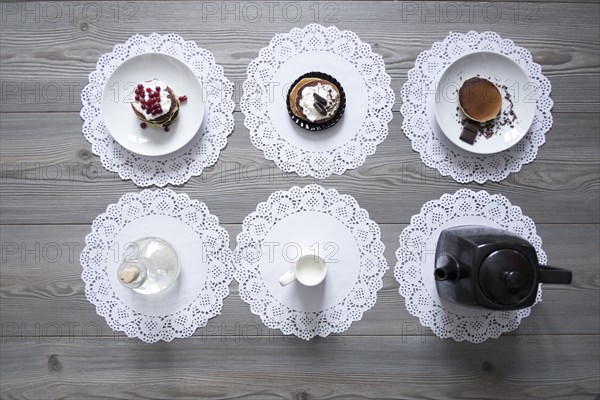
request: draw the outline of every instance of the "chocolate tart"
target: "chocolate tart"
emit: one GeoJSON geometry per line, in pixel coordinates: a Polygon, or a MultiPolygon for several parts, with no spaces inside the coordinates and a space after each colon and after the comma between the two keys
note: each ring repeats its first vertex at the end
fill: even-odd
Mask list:
{"type": "Polygon", "coordinates": [[[311,131],[319,131],[327,129],[335,125],[341,118],[344,113],[346,105],[345,93],[342,87],[338,81],[330,75],[319,72],[309,72],[296,79],[292,84],[288,92],[287,99],[287,110],[291,118],[296,124],[304,129],[311,131]],[[331,87],[331,92],[324,96],[315,96],[308,100],[311,104],[307,112],[302,105],[303,103],[303,90],[313,88],[316,93],[318,84],[322,87],[331,87]],[[312,122],[309,117],[316,115],[319,117],[312,122]],[[318,114],[314,111],[317,110],[318,114]]]}

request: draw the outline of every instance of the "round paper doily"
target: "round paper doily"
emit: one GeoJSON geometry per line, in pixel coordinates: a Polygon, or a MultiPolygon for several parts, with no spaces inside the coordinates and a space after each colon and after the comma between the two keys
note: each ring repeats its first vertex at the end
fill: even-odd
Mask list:
{"type": "Polygon", "coordinates": [[[530,51],[515,45],[510,39],[503,39],[494,32],[479,33],[472,31],[465,34],[453,32],[442,41],[434,43],[431,49],[423,52],[417,57],[414,68],[409,71],[407,81],[403,86],[401,92],[402,101],[401,112],[404,118],[402,128],[406,135],[410,139],[413,150],[419,152],[422,160],[428,167],[435,168],[444,176],[450,176],[458,182],[467,183],[474,181],[481,184],[489,180],[497,182],[507,177],[509,173],[520,171],[523,165],[531,162],[535,159],[539,147],[545,143],[545,135],[551,128],[553,119],[550,111],[553,105],[550,95],[551,85],[549,81],[542,73],[540,64],[533,62],[530,51]],[[523,68],[537,88],[533,94],[537,101],[537,107],[533,123],[529,131],[521,141],[509,149],[496,154],[486,155],[473,154],[463,150],[446,140],[437,123],[434,110],[435,94],[436,85],[442,72],[454,60],[464,55],[476,51],[493,51],[508,56],[523,68]]]}
{"type": "Polygon", "coordinates": [[[294,28],[288,33],[276,35],[271,41],[248,66],[248,77],[244,84],[240,107],[246,117],[244,124],[250,131],[252,143],[265,154],[266,159],[273,160],[284,172],[296,172],[301,176],[311,175],[321,180],[333,174],[342,174],[348,169],[356,168],[364,163],[367,156],[374,153],[377,145],[383,141],[388,133],[388,124],[392,118],[392,109],[395,98],[382,56],[372,52],[371,47],[360,40],[354,32],[312,24],[302,29],[294,28]],[[346,110],[341,120],[334,127],[314,133],[303,129],[293,122],[287,112],[286,98],[290,85],[301,75],[314,71],[327,73],[339,81],[346,94],[346,110]]]}
{"type": "Polygon", "coordinates": [[[369,219],[367,211],[360,208],[353,196],[339,194],[335,189],[326,189],[318,185],[310,185],[303,188],[294,187],[287,191],[279,191],[272,194],[267,201],[259,204],[256,210],[244,219],[243,230],[237,237],[237,246],[234,257],[236,268],[235,277],[240,286],[239,291],[243,300],[250,304],[252,312],[260,317],[268,327],[308,340],[316,336],[324,337],[333,332],[342,332],[348,329],[353,321],[359,320],[364,312],[375,304],[377,291],[382,287],[382,277],[388,267],[383,255],[384,246],[380,239],[380,230],[377,224],[369,219]],[[327,262],[328,272],[324,282],[314,287],[304,286],[296,281],[284,287],[279,284],[278,279],[290,269],[290,261],[300,246],[313,246],[327,262]]]}
{"type": "Polygon", "coordinates": [[[192,200],[185,194],[177,194],[167,188],[154,191],[144,189],[140,194],[129,193],[121,197],[118,203],[109,205],[106,212],[98,216],[92,224],[92,232],[85,237],[86,244],[80,258],[83,269],[82,277],[85,283],[85,293],[89,301],[96,306],[97,313],[104,317],[112,329],[125,332],[129,337],[137,337],[146,342],[167,341],[192,335],[198,327],[206,326],[208,320],[221,312],[223,300],[229,293],[229,285],[233,278],[232,252],[229,248],[229,237],[225,229],[219,226],[217,217],[210,214],[204,203],[192,200]],[[117,269],[129,250],[129,245],[139,238],[149,236],[159,237],[168,241],[176,250],[180,259],[181,271],[176,283],[165,291],[154,295],[143,295],[121,285],[117,277],[117,269]]]}
{"type": "MultiPolygon", "coordinates": [[[[466,189],[461,189],[452,195],[446,194],[439,199],[430,201],[424,204],[420,213],[412,217],[410,225],[403,230],[400,236],[400,248],[396,251],[397,263],[393,272],[400,285],[400,293],[405,299],[407,310],[413,315],[419,318],[421,324],[430,328],[438,336],[444,338],[453,338],[457,341],[466,341],[480,343],[490,338],[498,338],[502,333],[512,331],[518,327],[522,318],[526,317],[530,314],[531,308],[507,311],[480,310],[443,301],[439,298],[433,274],[437,241],[442,230],[450,227],[462,225],[485,225],[503,229],[519,235],[529,241],[535,247],[540,265],[545,265],[547,258],[541,247],[542,241],[536,233],[535,224],[529,217],[522,215],[520,208],[511,204],[506,197],[499,195],[491,195],[484,191],[477,192],[466,189]]],[[[542,293],[540,284],[537,295],[536,304],[541,301],[542,293]]]]}
{"type": "Polygon", "coordinates": [[[194,176],[200,175],[204,168],[216,163],[220,152],[226,145],[228,136],[234,128],[233,114],[234,104],[232,98],[234,85],[224,76],[223,68],[215,63],[214,57],[210,51],[199,47],[192,41],[186,41],[180,36],[172,33],[164,35],[154,33],[148,36],[135,35],[122,44],[115,45],[112,52],[102,55],[97,62],[96,70],[89,74],[89,82],[82,91],[81,97],[83,105],[80,115],[84,121],[83,130],[84,136],[92,145],[92,151],[101,158],[102,165],[110,171],[117,172],[121,179],[131,179],[137,186],[164,186],[168,184],[181,185],[194,176]],[[102,92],[109,77],[116,68],[126,60],[136,55],[153,52],[162,53],[175,57],[187,65],[201,82],[205,97],[206,109],[203,124],[198,134],[185,146],[171,155],[152,157],[135,154],[125,149],[113,139],[104,124],[100,107],[102,103],[102,92]]]}

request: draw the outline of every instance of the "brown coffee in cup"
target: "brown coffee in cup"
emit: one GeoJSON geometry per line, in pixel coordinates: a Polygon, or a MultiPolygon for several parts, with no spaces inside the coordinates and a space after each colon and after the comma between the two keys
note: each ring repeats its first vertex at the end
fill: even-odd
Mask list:
{"type": "Polygon", "coordinates": [[[495,84],[485,79],[477,77],[473,77],[465,81],[459,90],[459,106],[468,119],[461,134],[460,139],[470,144],[473,144],[478,132],[478,123],[485,123],[497,117],[501,110],[502,102],[502,98],[499,90],[495,84]]]}

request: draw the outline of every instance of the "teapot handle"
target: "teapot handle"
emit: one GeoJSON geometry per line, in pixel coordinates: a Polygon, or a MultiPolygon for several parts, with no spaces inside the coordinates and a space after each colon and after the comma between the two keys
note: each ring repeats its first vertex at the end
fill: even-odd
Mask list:
{"type": "Polygon", "coordinates": [[[546,267],[540,266],[539,269],[540,283],[563,284],[571,284],[572,280],[572,273],[570,270],[554,267],[544,266],[546,267]]]}

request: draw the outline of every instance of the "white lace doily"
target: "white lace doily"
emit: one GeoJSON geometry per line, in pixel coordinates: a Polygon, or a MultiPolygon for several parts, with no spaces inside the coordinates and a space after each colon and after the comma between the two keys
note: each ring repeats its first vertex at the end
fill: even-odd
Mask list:
{"type": "Polygon", "coordinates": [[[229,247],[229,237],[225,229],[219,226],[217,217],[211,215],[205,204],[189,198],[186,194],[178,194],[168,189],[150,190],[146,189],[139,193],[129,193],[121,197],[117,203],[109,205],[106,212],[100,215],[93,221],[92,232],[85,237],[86,244],[80,256],[86,296],[91,303],[95,305],[97,313],[105,318],[109,326],[116,331],[123,331],[130,337],[137,337],[146,342],[167,341],[192,335],[198,327],[206,326],[208,320],[221,312],[223,300],[228,294],[233,275],[232,253],[229,247]],[[117,277],[117,268],[127,254],[130,244],[137,239],[149,236],[159,237],[168,241],[178,252],[181,268],[179,278],[175,284],[163,292],[152,295],[139,294],[121,285],[117,277]]]}
{"type": "Polygon", "coordinates": [[[237,246],[234,256],[236,267],[235,277],[239,284],[240,297],[251,305],[251,311],[260,317],[268,327],[308,340],[316,336],[324,337],[333,332],[342,332],[348,329],[352,322],[362,318],[363,312],[371,308],[376,302],[377,291],[382,287],[382,276],[389,267],[383,255],[384,246],[380,239],[380,230],[377,224],[369,218],[367,211],[361,208],[352,196],[339,194],[335,189],[326,189],[318,185],[310,185],[303,188],[293,187],[288,191],[279,191],[274,193],[243,221],[243,230],[237,237],[237,246]],[[296,246],[309,245],[317,245],[328,265],[328,272],[324,282],[314,287],[307,287],[295,282],[283,288],[277,280],[290,269],[290,263],[285,257],[293,257],[296,246]]]}
{"type": "Polygon", "coordinates": [[[382,56],[372,52],[370,45],[363,42],[352,31],[341,31],[334,27],[327,28],[317,24],[311,24],[302,29],[294,28],[288,33],[276,35],[267,47],[260,50],[258,57],[249,64],[240,105],[246,117],[244,123],[250,132],[252,143],[265,154],[266,159],[272,160],[285,172],[296,172],[301,176],[310,175],[319,179],[323,179],[333,174],[342,174],[348,169],[356,168],[363,164],[367,156],[374,153],[377,145],[383,141],[388,133],[388,124],[392,118],[392,109],[395,98],[382,56]],[[307,131],[294,124],[288,114],[286,104],[287,91],[294,80],[305,73],[313,71],[327,73],[339,81],[346,94],[346,110],[341,120],[334,127],[316,133],[307,131]]]}
{"type": "MultiPolygon", "coordinates": [[[[498,338],[500,334],[514,330],[519,326],[521,319],[530,315],[530,308],[508,311],[494,311],[472,308],[454,304],[441,300],[438,295],[433,274],[437,241],[442,230],[450,227],[462,225],[484,225],[504,229],[519,235],[529,241],[535,248],[540,265],[546,265],[546,253],[541,249],[542,240],[536,233],[536,227],[531,218],[523,215],[519,207],[511,205],[507,198],[501,195],[491,195],[484,191],[473,191],[466,189],[461,189],[452,195],[446,193],[438,200],[433,200],[424,204],[419,214],[412,217],[410,225],[403,230],[400,236],[400,247],[396,252],[397,262],[394,272],[395,277],[400,285],[400,294],[405,298],[407,310],[419,319],[421,324],[431,328],[436,335],[443,338],[453,338],[457,341],[465,340],[475,343],[480,343],[490,338],[498,338]]],[[[540,284],[535,304],[541,301],[542,292],[540,284]]]]}
{"type": "Polygon", "coordinates": [[[215,63],[214,57],[210,51],[199,47],[192,41],[186,41],[180,36],[172,33],[164,35],[154,33],[148,36],[135,35],[122,44],[115,45],[112,52],[102,55],[97,62],[96,69],[89,76],[89,82],[84,88],[81,95],[83,106],[80,115],[84,121],[83,132],[86,138],[92,145],[92,151],[101,158],[102,165],[110,171],[117,172],[122,179],[131,179],[137,186],[164,186],[168,184],[181,185],[191,177],[200,175],[204,168],[216,163],[221,149],[225,147],[228,135],[232,132],[234,126],[233,117],[234,104],[232,98],[234,85],[224,76],[223,68],[215,63]],[[201,132],[187,145],[174,154],[162,157],[146,157],[131,153],[116,142],[105,127],[101,114],[102,92],[106,82],[114,70],[123,62],[133,56],[152,52],[166,54],[177,58],[190,67],[202,84],[206,97],[207,109],[201,132]]]}
{"type": "Polygon", "coordinates": [[[423,52],[417,57],[414,68],[409,71],[407,81],[403,86],[401,92],[402,103],[401,112],[404,118],[402,127],[407,137],[411,140],[413,150],[419,152],[422,160],[428,167],[435,168],[444,176],[449,175],[458,182],[465,183],[474,181],[481,184],[489,180],[497,182],[507,177],[509,173],[521,171],[522,165],[532,162],[535,158],[539,147],[545,143],[545,135],[552,126],[551,108],[554,102],[550,99],[551,85],[548,79],[542,74],[540,65],[532,61],[531,53],[524,48],[517,46],[509,39],[503,39],[494,32],[479,33],[472,31],[465,34],[452,32],[441,42],[435,42],[431,49],[423,52]],[[533,123],[529,131],[521,141],[509,149],[499,153],[490,155],[475,155],[462,150],[448,142],[440,140],[443,135],[437,126],[432,105],[435,97],[435,83],[440,74],[454,60],[464,55],[476,51],[491,51],[503,54],[511,58],[526,71],[531,81],[536,83],[537,107],[533,123]]]}

